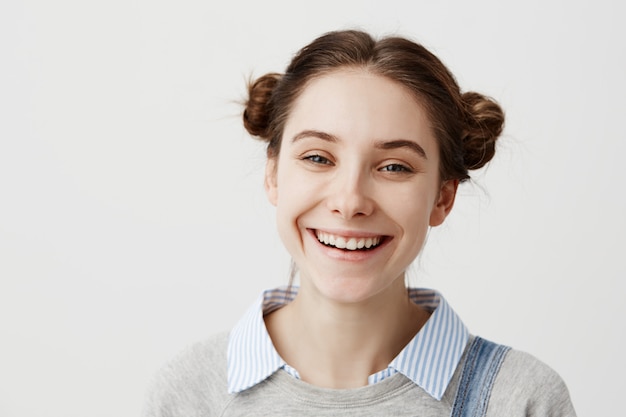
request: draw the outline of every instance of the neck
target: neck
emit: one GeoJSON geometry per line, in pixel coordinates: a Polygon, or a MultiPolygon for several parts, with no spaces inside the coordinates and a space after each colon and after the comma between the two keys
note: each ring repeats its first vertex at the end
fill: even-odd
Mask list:
{"type": "Polygon", "coordinates": [[[333,388],[351,388],[366,385],[369,376],[387,367],[391,361],[414,336],[428,318],[428,314],[409,300],[404,282],[394,288],[390,288],[383,294],[359,303],[338,303],[320,296],[304,285],[293,302],[266,317],[266,325],[278,352],[286,362],[297,370],[303,380],[318,386],[333,388]]]}

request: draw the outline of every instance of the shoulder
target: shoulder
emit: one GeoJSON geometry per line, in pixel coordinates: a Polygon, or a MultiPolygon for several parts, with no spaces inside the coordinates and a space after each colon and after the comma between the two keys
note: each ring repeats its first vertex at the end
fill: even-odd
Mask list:
{"type": "Polygon", "coordinates": [[[145,403],[143,413],[144,417],[151,417],[211,415],[211,410],[219,409],[228,401],[227,388],[227,353],[228,333],[220,333],[187,348],[168,363],[156,374],[145,403]]]}
{"type": "Polygon", "coordinates": [[[567,387],[562,379],[556,371],[535,357],[527,353],[512,349],[507,354],[496,377],[490,399],[487,416],[496,416],[507,415],[511,417],[540,417],[544,416],[565,417],[574,417],[575,413],[572,405],[567,387]]]}

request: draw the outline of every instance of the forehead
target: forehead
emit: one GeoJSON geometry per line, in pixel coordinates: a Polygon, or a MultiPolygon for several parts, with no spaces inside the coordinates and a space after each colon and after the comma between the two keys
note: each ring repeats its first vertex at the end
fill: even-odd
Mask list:
{"type": "Polygon", "coordinates": [[[402,85],[385,77],[374,74],[364,69],[344,69],[320,76],[310,81],[296,100],[285,125],[284,137],[287,141],[301,130],[310,129],[322,131],[338,137],[343,140],[353,140],[370,141],[402,138],[416,141],[426,148],[431,148],[435,146],[430,123],[424,108],[412,94],[402,85]]]}

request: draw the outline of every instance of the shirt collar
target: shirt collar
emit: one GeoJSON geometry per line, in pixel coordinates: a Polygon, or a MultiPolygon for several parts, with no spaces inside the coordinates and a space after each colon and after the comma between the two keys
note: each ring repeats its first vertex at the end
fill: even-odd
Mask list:
{"type": "MultiPolygon", "coordinates": [[[[397,372],[401,373],[410,379],[437,400],[441,399],[449,383],[460,360],[469,337],[469,331],[442,296],[434,290],[409,288],[409,296],[413,302],[432,313],[427,322],[391,363],[387,369],[370,376],[369,383],[374,383],[397,372]]],[[[297,293],[297,288],[293,287],[290,291],[283,287],[264,291],[233,329],[229,337],[228,352],[228,393],[241,392],[258,384],[280,369],[285,369],[297,378],[297,371],[289,367],[274,348],[264,323],[263,316],[292,301],[297,293]]]]}

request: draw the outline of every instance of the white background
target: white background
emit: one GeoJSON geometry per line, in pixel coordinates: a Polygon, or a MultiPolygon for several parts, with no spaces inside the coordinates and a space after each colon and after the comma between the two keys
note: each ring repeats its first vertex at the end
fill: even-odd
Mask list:
{"type": "Polygon", "coordinates": [[[480,91],[498,98],[507,113],[507,126],[494,162],[461,189],[455,210],[443,226],[431,232],[426,250],[411,272],[413,284],[439,288],[474,333],[530,352],[555,368],[566,381],[579,416],[610,416],[620,412],[624,389],[625,355],[625,180],[626,56],[623,6],[617,1],[327,1],[303,2],[179,0],[37,1],[4,0],[0,8],[0,416],[137,416],[151,377],[163,363],[190,344],[216,332],[229,329],[262,289],[287,282],[289,260],[274,230],[274,214],[262,191],[263,146],[249,138],[241,126],[239,101],[244,97],[246,77],[284,69],[292,54],[319,34],[332,29],[363,28],[377,35],[398,33],[416,39],[436,53],[455,73],[463,89],[480,91]]]}

